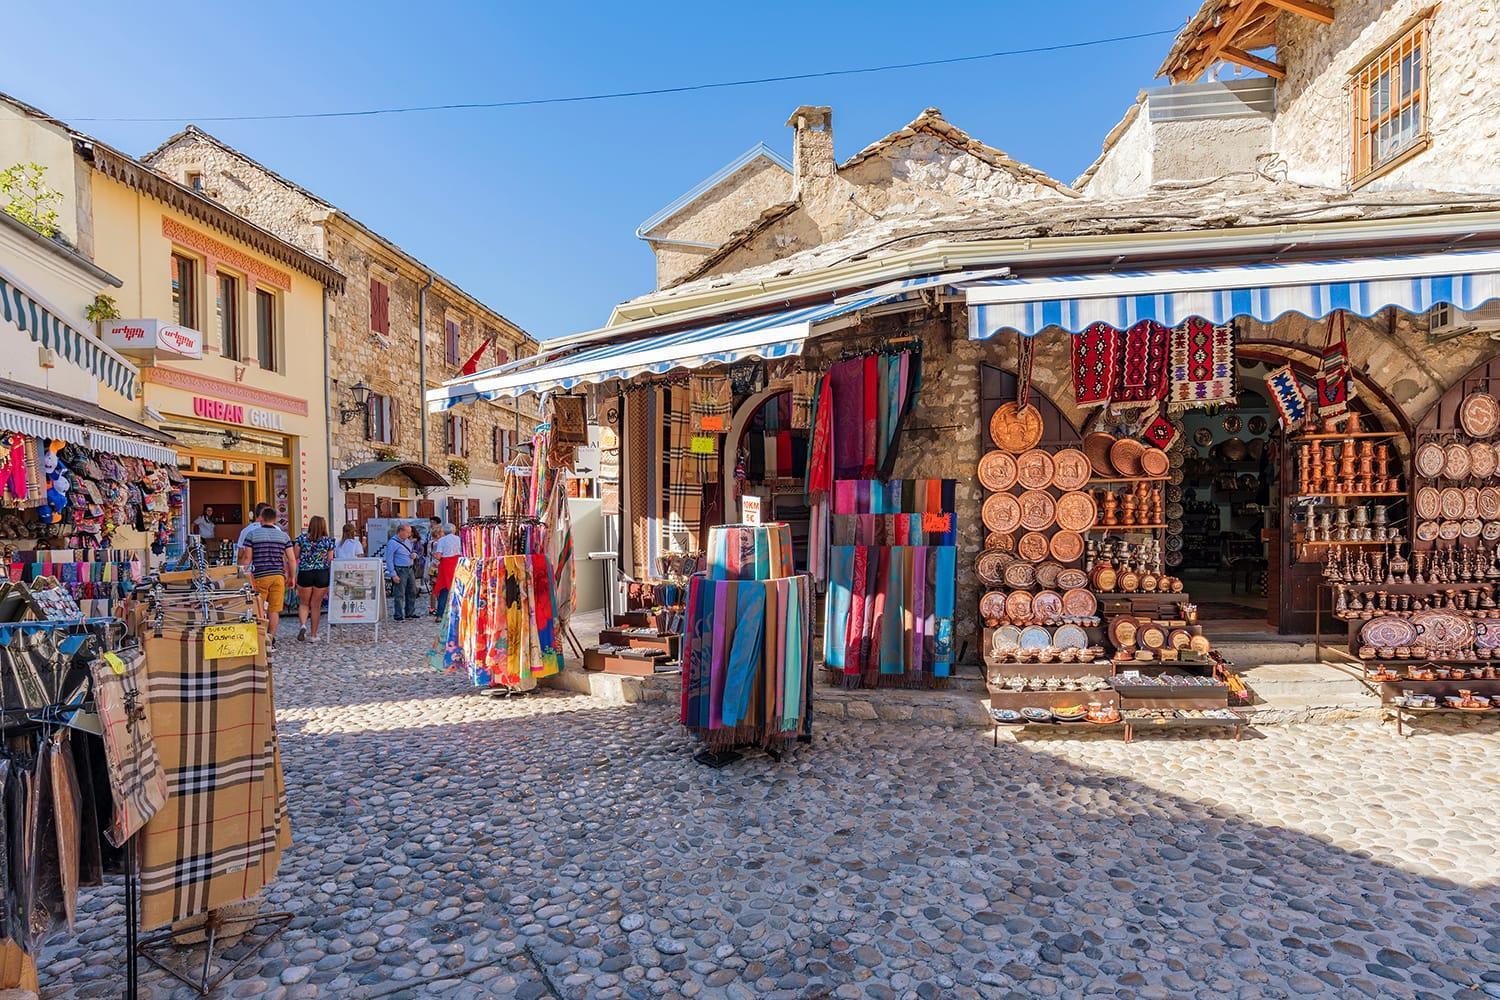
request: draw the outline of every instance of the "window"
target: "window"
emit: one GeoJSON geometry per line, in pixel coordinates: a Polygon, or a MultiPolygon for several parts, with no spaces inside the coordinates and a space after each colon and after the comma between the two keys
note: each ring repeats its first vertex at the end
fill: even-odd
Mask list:
{"type": "Polygon", "coordinates": [[[462,415],[448,414],[445,423],[445,448],[448,453],[461,457],[467,457],[466,422],[462,415]]]}
{"type": "Polygon", "coordinates": [[[492,430],[492,461],[503,467],[509,462],[512,448],[513,431],[494,426],[492,430]]]}
{"type": "Polygon", "coordinates": [[[1394,42],[1356,69],[1352,78],[1353,122],[1353,157],[1351,181],[1357,184],[1389,169],[1426,146],[1429,142],[1426,89],[1429,16],[1421,19],[1394,42]]]}
{"type": "Polygon", "coordinates": [[[495,365],[502,365],[506,363],[510,360],[509,351],[504,347],[497,344],[495,348],[495,365]]]}
{"type": "Polygon", "coordinates": [[[368,399],[366,411],[366,439],[374,442],[390,444],[396,441],[397,410],[392,396],[372,393],[368,399]]]}
{"type": "Polygon", "coordinates": [[[457,365],[461,363],[460,352],[460,326],[458,322],[450,319],[445,321],[444,328],[444,357],[448,364],[457,365]]]}
{"type": "Polygon", "coordinates": [[[204,183],[203,174],[198,171],[187,171],[185,175],[185,184],[194,191],[201,193],[204,189],[204,183]]]}
{"type": "Polygon", "coordinates": [[[171,256],[171,293],[173,313],[173,322],[178,325],[199,330],[197,310],[198,296],[197,271],[197,263],[194,259],[174,252],[171,256]]]}
{"type": "Polygon", "coordinates": [[[218,278],[217,314],[221,341],[221,351],[224,357],[237,361],[243,357],[240,333],[239,313],[240,303],[239,283],[236,277],[220,273],[218,278]]]}
{"type": "Polygon", "coordinates": [[[278,347],[276,333],[276,297],[271,291],[256,289],[256,300],[257,349],[260,368],[270,371],[279,371],[278,347]]]}
{"type": "Polygon", "coordinates": [[[372,331],[383,336],[389,336],[390,327],[389,320],[389,293],[388,286],[383,282],[373,278],[370,281],[370,327],[372,331]]]}

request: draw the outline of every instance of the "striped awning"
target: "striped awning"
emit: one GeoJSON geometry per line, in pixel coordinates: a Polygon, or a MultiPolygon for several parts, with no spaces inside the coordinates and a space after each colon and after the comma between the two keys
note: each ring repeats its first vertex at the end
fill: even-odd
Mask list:
{"type": "Polygon", "coordinates": [[[1148,318],[1172,327],[1193,316],[1221,324],[1241,315],[1268,323],[1291,311],[1317,320],[1338,309],[1368,317],[1390,306],[1419,315],[1442,303],[1468,311],[1500,296],[1500,250],[1434,254],[1049,277],[981,282],[966,289],[971,339],[987,339],[1007,329],[1029,336],[1053,327],[1076,333],[1099,321],[1123,329],[1148,318]]]}
{"type": "Polygon", "coordinates": [[[0,267],[0,316],[28,334],[35,344],[55,350],[60,357],[87,370],[98,380],[129,399],[134,399],[138,370],[134,365],[89,333],[81,331],[60,318],[58,314],[12,275],[0,267]]]}
{"type": "Polygon", "coordinates": [[[428,410],[437,412],[470,402],[576,388],[580,385],[717,364],[728,364],[749,358],[781,358],[800,354],[814,326],[902,296],[903,290],[864,294],[840,301],[672,332],[629,342],[600,344],[529,366],[508,365],[427,392],[428,410]]]}

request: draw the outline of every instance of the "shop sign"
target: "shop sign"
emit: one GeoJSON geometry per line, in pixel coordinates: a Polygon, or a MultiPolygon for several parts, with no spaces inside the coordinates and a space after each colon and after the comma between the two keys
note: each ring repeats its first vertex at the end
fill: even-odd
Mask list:
{"type": "Polygon", "coordinates": [[[198,417],[228,423],[240,424],[266,430],[284,431],[281,415],[275,412],[217,399],[195,396],[193,400],[193,414],[198,417]]]}
{"type": "Polygon", "coordinates": [[[330,564],[330,584],[327,620],[330,625],[375,624],[381,620],[385,602],[385,584],[384,561],[379,558],[333,559],[330,564]]]}
{"type": "Polygon", "coordinates": [[[159,353],[178,358],[202,359],[205,337],[200,331],[180,325],[166,323],[156,319],[105,320],[101,327],[101,339],[109,346],[122,352],[154,354],[159,353]]]}

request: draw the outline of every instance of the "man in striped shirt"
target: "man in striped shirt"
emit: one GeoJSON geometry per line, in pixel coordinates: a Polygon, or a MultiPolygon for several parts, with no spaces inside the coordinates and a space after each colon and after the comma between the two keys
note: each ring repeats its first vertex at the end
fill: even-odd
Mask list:
{"type": "Polygon", "coordinates": [[[291,541],[287,533],[278,526],[276,508],[266,504],[261,510],[258,522],[243,534],[240,541],[239,558],[241,566],[248,566],[253,577],[254,588],[262,603],[262,610],[267,619],[267,634],[270,645],[274,647],[277,629],[285,598],[287,580],[292,578],[292,552],[291,541]]]}

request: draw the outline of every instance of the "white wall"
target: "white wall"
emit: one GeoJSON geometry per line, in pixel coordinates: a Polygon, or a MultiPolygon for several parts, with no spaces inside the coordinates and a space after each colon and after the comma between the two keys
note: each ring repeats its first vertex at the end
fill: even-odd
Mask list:
{"type": "MultiPolygon", "coordinates": [[[[34,296],[64,321],[81,331],[92,332],[92,326],[83,319],[84,310],[101,289],[108,291],[97,278],[70,264],[65,259],[5,226],[0,226],[0,263],[34,296]]],[[[94,375],[85,368],[59,356],[54,367],[45,370],[40,363],[40,349],[29,334],[0,316],[0,377],[61,393],[88,402],[99,402],[99,385],[94,375]]]]}

